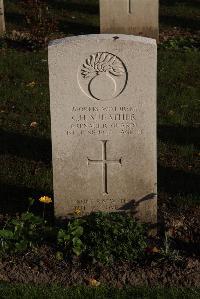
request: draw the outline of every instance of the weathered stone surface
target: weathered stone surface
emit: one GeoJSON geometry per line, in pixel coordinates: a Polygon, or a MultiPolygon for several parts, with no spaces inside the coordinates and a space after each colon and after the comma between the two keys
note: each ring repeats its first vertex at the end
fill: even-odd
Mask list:
{"type": "Polygon", "coordinates": [[[83,214],[93,211],[114,211],[131,210],[143,221],[156,222],[157,203],[156,198],[156,67],[157,52],[155,40],[141,37],[122,35],[94,35],[71,37],[52,42],[49,47],[49,62],[51,109],[51,118],[53,153],[53,164],[55,207],[56,217],[64,217],[74,212],[77,207],[83,214]]]}
{"type": "Polygon", "coordinates": [[[4,33],[5,31],[5,26],[4,11],[4,5],[3,0],[0,0],[0,35],[4,33]]]}
{"type": "Polygon", "coordinates": [[[118,33],[138,35],[158,39],[159,33],[159,0],[100,0],[100,19],[101,33],[118,33]]]}

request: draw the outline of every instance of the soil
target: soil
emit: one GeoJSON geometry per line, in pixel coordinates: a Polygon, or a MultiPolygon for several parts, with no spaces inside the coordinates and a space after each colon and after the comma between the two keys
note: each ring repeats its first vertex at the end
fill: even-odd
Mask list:
{"type": "Polygon", "coordinates": [[[44,246],[36,252],[27,252],[23,257],[21,256],[10,257],[0,262],[0,280],[6,282],[19,283],[50,284],[60,284],[64,286],[68,286],[80,284],[88,284],[89,280],[94,278],[102,284],[106,284],[110,286],[121,287],[126,285],[137,286],[146,285],[151,286],[162,285],[171,286],[200,287],[200,259],[196,257],[185,257],[182,261],[176,262],[150,260],[146,260],[141,263],[116,263],[111,266],[105,266],[98,264],[92,265],[81,263],[77,261],[71,262],[61,261],[57,261],[55,257],[55,253],[51,248],[44,246]]]}
{"type": "Polygon", "coordinates": [[[200,33],[199,31],[195,32],[192,32],[187,30],[174,27],[169,29],[164,29],[160,31],[159,35],[159,39],[160,43],[162,43],[174,38],[193,38],[198,38],[200,33]]]}

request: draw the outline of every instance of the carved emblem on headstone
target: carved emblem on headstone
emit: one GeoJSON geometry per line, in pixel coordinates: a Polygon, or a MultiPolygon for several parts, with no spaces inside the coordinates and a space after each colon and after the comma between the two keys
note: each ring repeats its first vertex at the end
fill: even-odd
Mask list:
{"type": "Polygon", "coordinates": [[[125,66],[123,62],[116,56],[110,53],[104,52],[99,52],[89,56],[81,66],[78,72],[78,79],[79,85],[82,91],[89,97],[98,100],[105,101],[113,99],[120,95],[124,89],[126,85],[127,81],[127,71],[125,66]]]}

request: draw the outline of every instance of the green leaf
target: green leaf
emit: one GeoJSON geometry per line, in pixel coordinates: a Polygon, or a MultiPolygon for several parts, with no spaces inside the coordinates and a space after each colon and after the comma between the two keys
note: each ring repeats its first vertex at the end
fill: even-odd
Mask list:
{"type": "Polygon", "coordinates": [[[70,239],[70,235],[66,233],[67,232],[62,229],[60,229],[58,233],[58,234],[57,238],[59,243],[64,243],[65,241],[69,241],[70,239]]]}
{"type": "Polygon", "coordinates": [[[76,256],[80,256],[81,252],[82,254],[82,249],[78,247],[74,247],[73,249],[73,253],[74,252],[76,256]]]}
{"type": "Polygon", "coordinates": [[[28,198],[29,202],[29,207],[30,207],[34,204],[35,200],[35,199],[30,197],[28,198]]]}
{"type": "Polygon", "coordinates": [[[80,237],[83,233],[83,227],[80,226],[78,227],[74,230],[72,231],[72,235],[75,236],[80,237]]]}
{"type": "Polygon", "coordinates": [[[56,253],[56,259],[60,261],[63,260],[64,257],[62,252],[58,251],[56,253]]]}
{"type": "Polygon", "coordinates": [[[13,239],[14,237],[14,235],[12,231],[3,229],[4,230],[0,230],[0,237],[2,238],[9,239],[13,239]]]}
{"type": "Polygon", "coordinates": [[[82,242],[78,237],[74,237],[72,240],[74,246],[82,246],[83,243],[82,242]]]}
{"type": "Polygon", "coordinates": [[[16,243],[15,246],[15,251],[18,252],[25,251],[27,249],[28,245],[28,241],[26,240],[21,240],[21,241],[16,243]]]}

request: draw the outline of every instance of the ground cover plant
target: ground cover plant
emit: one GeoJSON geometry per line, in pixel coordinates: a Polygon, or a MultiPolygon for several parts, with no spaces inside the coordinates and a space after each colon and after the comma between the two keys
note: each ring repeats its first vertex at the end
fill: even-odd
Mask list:
{"type": "Polygon", "coordinates": [[[137,223],[131,216],[114,213],[106,214],[108,213],[93,213],[84,219],[74,219],[69,222],[66,229],[60,229],[58,233],[58,243],[64,246],[66,253],[70,252],[71,250],[78,256],[82,254],[87,260],[91,258],[92,262],[99,261],[103,263],[110,263],[116,260],[131,261],[144,257],[147,245],[144,225],[137,223]]]}
{"type": "MultiPolygon", "coordinates": [[[[47,221],[44,220],[45,214],[41,218],[28,211],[16,217],[7,219],[0,230],[0,256],[3,257],[9,254],[18,254],[23,253],[29,250],[36,250],[43,243],[50,241],[54,243],[57,250],[55,257],[61,260],[68,259],[72,259],[76,256],[86,260],[91,260],[93,263],[98,262],[105,264],[109,264],[115,261],[133,261],[144,257],[147,247],[147,230],[144,225],[136,222],[129,214],[105,213],[100,212],[91,214],[82,218],[72,218],[63,224],[63,228],[47,225],[47,221]]],[[[41,197],[40,200],[45,199],[44,204],[51,203],[50,197],[41,197]]]]}
{"type": "Polygon", "coordinates": [[[1,254],[13,253],[22,252],[32,247],[40,242],[42,242],[44,237],[44,232],[43,235],[41,231],[44,225],[43,220],[39,217],[31,213],[23,213],[20,217],[16,219],[12,219],[7,222],[4,228],[0,230],[0,250],[1,254]]]}
{"type": "MultiPolygon", "coordinates": [[[[16,222],[12,220],[20,219],[21,223],[27,223],[21,214],[27,211],[29,204],[28,198],[32,196],[35,200],[29,215],[39,221],[42,228],[44,209],[38,199],[45,194],[53,199],[51,152],[51,145],[47,45],[49,40],[75,34],[99,33],[98,0],[24,1],[6,0],[5,6],[7,33],[0,40],[0,193],[1,229],[13,231],[12,238],[8,240],[7,246],[11,245],[13,253],[1,260],[0,280],[25,283],[54,282],[66,285],[87,284],[89,279],[93,278],[99,282],[121,287],[127,284],[134,285],[148,284],[152,286],[159,284],[192,286],[200,284],[199,262],[200,224],[200,150],[199,145],[200,85],[199,16],[200,6],[197,0],[162,0],[160,7],[160,41],[158,53],[158,177],[160,234],[153,240],[149,238],[146,246],[142,238],[139,248],[145,256],[141,262],[131,256],[131,262],[124,261],[128,255],[134,255],[134,251],[130,252],[131,240],[126,248],[114,248],[112,253],[112,244],[108,238],[109,255],[104,248],[103,254],[98,252],[98,246],[105,245],[99,241],[99,234],[107,228],[92,222],[92,226],[100,230],[94,234],[95,246],[91,241],[87,256],[90,261],[89,266],[79,262],[85,248],[85,237],[92,233],[86,229],[88,222],[76,225],[76,221],[68,231],[67,226],[60,228],[59,243],[57,248],[57,239],[54,234],[51,245],[46,241],[38,248],[40,237],[36,238],[36,243],[33,247],[24,240],[22,254],[13,246],[18,240],[14,235],[16,222]],[[102,265],[102,261],[113,260],[112,255],[114,251],[124,260],[102,265]],[[85,226],[85,235],[80,227],[85,226]],[[77,229],[75,241],[73,232],[77,229]],[[9,226],[4,227],[8,220],[9,226]]],[[[45,207],[45,219],[53,228],[53,204],[45,207]]],[[[133,238],[138,235],[133,226],[133,238]]],[[[117,230],[121,228],[120,223],[116,223],[117,230]]],[[[22,233],[26,235],[27,225],[22,233]]],[[[116,238],[120,237],[117,233],[116,238]]]]}

